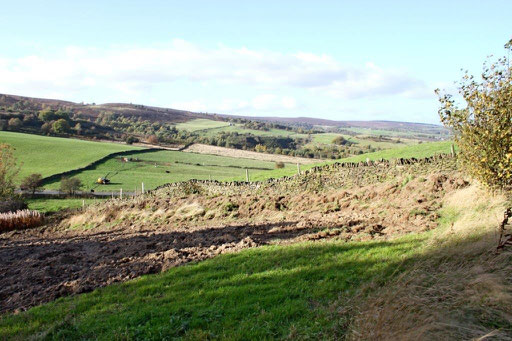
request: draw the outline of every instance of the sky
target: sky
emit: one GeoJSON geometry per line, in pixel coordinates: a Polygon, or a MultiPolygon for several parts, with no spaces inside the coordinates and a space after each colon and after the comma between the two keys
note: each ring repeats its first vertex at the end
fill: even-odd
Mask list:
{"type": "Polygon", "coordinates": [[[0,93],[92,103],[126,102],[202,112],[254,116],[313,117],[337,120],[387,120],[438,123],[436,87],[454,94],[463,69],[478,75],[487,56],[505,56],[504,44],[512,37],[512,0],[462,1],[451,0],[437,1],[285,1],[193,1],[0,1],[0,93]]]}

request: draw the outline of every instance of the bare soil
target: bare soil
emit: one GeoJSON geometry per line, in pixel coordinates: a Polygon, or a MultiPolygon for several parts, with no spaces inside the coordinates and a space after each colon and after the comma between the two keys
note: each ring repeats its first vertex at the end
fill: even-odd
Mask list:
{"type": "Polygon", "coordinates": [[[277,162],[306,164],[322,162],[323,160],[289,156],[283,155],[259,153],[260,152],[249,151],[209,145],[199,144],[193,144],[182,151],[189,152],[203,154],[207,154],[225,156],[231,157],[252,159],[264,161],[277,162]]]}

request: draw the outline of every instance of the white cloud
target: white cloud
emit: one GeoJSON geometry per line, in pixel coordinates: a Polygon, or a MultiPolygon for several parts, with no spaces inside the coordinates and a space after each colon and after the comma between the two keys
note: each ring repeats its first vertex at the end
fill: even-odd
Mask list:
{"type": "Polygon", "coordinates": [[[247,113],[263,113],[292,110],[297,108],[297,102],[294,97],[286,96],[282,97],[272,94],[262,94],[247,100],[234,99],[206,100],[202,99],[193,101],[172,102],[170,107],[183,110],[205,112],[232,113],[236,114],[247,113]]]}
{"type": "MultiPolygon", "coordinates": [[[[15,59],[0,58],[0,92],[23,93],[68,93],[67,98],[73,98],[73,94],[95,87],[130,95],[148,91],[156,86],[186,81],[203,86],[218,86],[224,84],[247,85],[258,91],[262,90],[274,93],[285,93],[287,89],[305,89],[337,98],[350,99],[392,95],[411,96],[420,96],[428,89],[424,83],[401,70],[379,68],[371,63],[362,66],[346,65],[331,56],[302,52],[288,54],[264,50],[251,50],[247,48],[232,48],[221,46],[211,49],[206,49],[182,40],[174,40],[170,45],[149,48],[129,47],[114,47],[107,49],[68,47],[53,57],[33,55],[15,59]]],[[[275,95],[261,95],[248,102],[238,99],[222,104],[227,108],[240,108],[251,106],[258,110],[276,106],[276,100],[282,108],[292,109],[297,105],[292,98],[279,98],[275,95]]],[[[195,107],[197,103],[181,103],[195,107]]]]}

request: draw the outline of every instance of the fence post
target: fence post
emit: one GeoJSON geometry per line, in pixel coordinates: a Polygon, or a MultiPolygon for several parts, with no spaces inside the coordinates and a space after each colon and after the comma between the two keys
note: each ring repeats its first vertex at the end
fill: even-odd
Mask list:
{"type": "Polygon", "coordinates": [[[123,199],[123,191],[121,187],[120,192],[120,199],[123,199]]]}
{"type": "Polygon", "coordinates": [[[142,181],[142,194],[144,194],[144,184],[142,181]]]}
{"type": "Polygon", "coordinates": [[[455,155],[455,153],[454,144],[451,144],[451,156],[454,157],[455,155]]]}
{"type": "Polygon", "coordinates": [[[300,176],[301,171],[300,170],[300,165],[301,164],[297,163],[297,172],[300,176]]]}
{"type": "Polygon", "coordinates": [[[246,181],[249,182],[249,172],[247,168],[246,169],[246,181]]]}
{"type": "Polygon", "coordinates": [[[85,206],[85,201],[83,198],[82,203],[82,207],[84,210],[85,206]]]}

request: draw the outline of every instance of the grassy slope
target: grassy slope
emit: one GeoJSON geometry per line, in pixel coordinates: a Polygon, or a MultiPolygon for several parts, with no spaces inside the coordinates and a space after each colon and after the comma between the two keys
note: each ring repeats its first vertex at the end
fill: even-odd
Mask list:
{"type": "Polygon", "coordinates": [[[206,136],[216,135],[221,132],[236,132],[240,134],[251,134],[257,136],[278,136],[296,138],[306,138],[308,134],[299,134],[292,131],[277,129],[271,129],[267,131],[262,130],[248,129],[245,128],[241,125],[235,124],[235,125],[218,128],[210,129],[204,132],[206,136]]]}
{"type": "Polygon", "coordinates": [[[435,231],[403,237],[388,241],[358,242],[311,242],[286,246],[268,246],[220,256],[207,261],[175,268],[161,274],[145,276],[136,280],[99,289],[91,293],[64,298],[18,314],[3,315],[0,319],[0,338],[37,336],[58,339],[100,338],[105,339],[156,339],[179,337],[186,339],[271,339],[288,337],[294,339],[339,339],[347,333],[353,339],[361,339],[362,334],[369,339],[476,339],[491,332],[497,339],[509,340],[512,335],[511,298],[508,282],[512,273],[509,265],[512,260],[512,253],[507,251],[497,255],[489,251],[495,248],[495,228],[505,205],[504,198],[493,198],[473,186],[457,192],[445,202],[446,207],[440,211],[442,226],[435,231]]]}
{"type": "Polygon", "coordinates": [[[450,141],[445,141],[441,142],[437,142],[425,143],[390,149],[381,151],[354,156],[340,160],[340,162],[357,162],[364,161],[368,158],[371,160],[405,158],[413,158],[411,157],[421,158],[443,153],[445,154],[450,153],[450,146],[454,143],[450,141]]]}
{"type": "Polygon", "coordinates": [[[32,335],[41,332],[51,337],[66,338],[144,338],[155,339],[184,336],[195,338],[208,336],[235,339],[282,338],[292,334],[316,337],[335,327],[336,321],[331,318],[328,309],[328,303],[342,295],[350,296],[362,283],[373,280],[382,281],[389,277],[405,259],[411,256],[424,237],[404,237],[391,242],[352,243],[334,242],[265,247],[222,256],[196,264],[175,268],[163,274],[146,276],[137,280],[100,289],[88,294],[62,299],[56,302],[32,309],[26,313],[4,317],[0,322],[0,338],[15,335],[32,335]]]}
{"type": "Polygon", "coordinates": [[[176,128],[180,130],[196,131],[217,128],[229,126],[228,122],[210,120],[206,119],[196,119],[194,120],[189,121],[182,123],[180,123],[176,124],[176,128]]]}
{"type": "Polygon", "coordinates": [[[86,205],[92,204],[105,200],[100,198],[96,199],[80,199],[76,198],[64,199],[33,198],[35,199],[27,199],[28,208],[32,210],[37,210],[44,213],[51,213],[60,211],[66,209],[74,209],[82,207],[84,200],[86,205]]]}
{"type": "MultiPolygon", "coordinates": [[[[276,163],[263,161],[201,154],[188,153],[173,151],[158,151],[133,156],[146,162],[133,162],[123,163],[118,159],[110,159],[99,165],[94,169],[81,172],[77,177],[81,179],[87,190],[94,187],[99,191],[116,191],[122,188],[126,191],[134,191],[136,187],[140,190],[143,181],[146,189],[151,189],[166,183],[184,181],[191,179],[209,179],[221,181],[245,180],[245,167],[249,168],[251,179],[254,172],[264,177],[266,173],[272,174],[276,163]],[[109,173],[112,184],[97,186],[95,180],[109,173]]],[[[45,186],[50,189],[57,189],[61,185],[58,181],[45,186]]],[[[284,169],[292,169],[296,166],[286,165],[284,169]]]]}
{"type": "MultiPolygon", "coordinates": [[[[435,154],[448,153],[450,152],[451,141],[444,141],[442,142],[438,142],[424,143],[380,151],[372,153],[363,154],[347,158],[327,162],[325,163],[342,162],[356,162],[365,161],[367,157],[373,160],[385,159],[408,158],[414,157],[419,158],[428,157],[435,154]]],[[[263,173],[255,172],[252,177],[253,180],[263,180],[271,177],[276,178],[295,175],[297,171],[296,167],[287,167],[283,169],[277,169],[263,173]]],[[[306,170],[318,165],[319,164],[309,164],[301,166],[301,170],[306,170]]]]}
{"type": "Polygon", "coordinates": [[[0,143],[6,143],[15,148],[15,156],[22,165],[20,173],[18,178],[20,179],[32,173],[41,173],[43,177],[84,166],[109,154],[116,152],[141,149],[142,148],[114,143],[95,142],[72,139],[60,138],[18,133],[10,132],[0,131],[0,143]]]}
{"type": "Polygon", "coordinates": [[[366,139],[362,136],[354,136],[332,133],[313,134],[313,141],[308,146],[313,146],[316,144],[332,144],[333,139],[338,136],[343,136],[347,140],[355,143],[359,146],[371,146],[377,148],[387,149],[396,148],[402,147],[408,145],[416,144],[419,142],[417,140],[405,139],[401,139],[402,143],[398,144],[394,142],[378,142],[366,139]]]}

